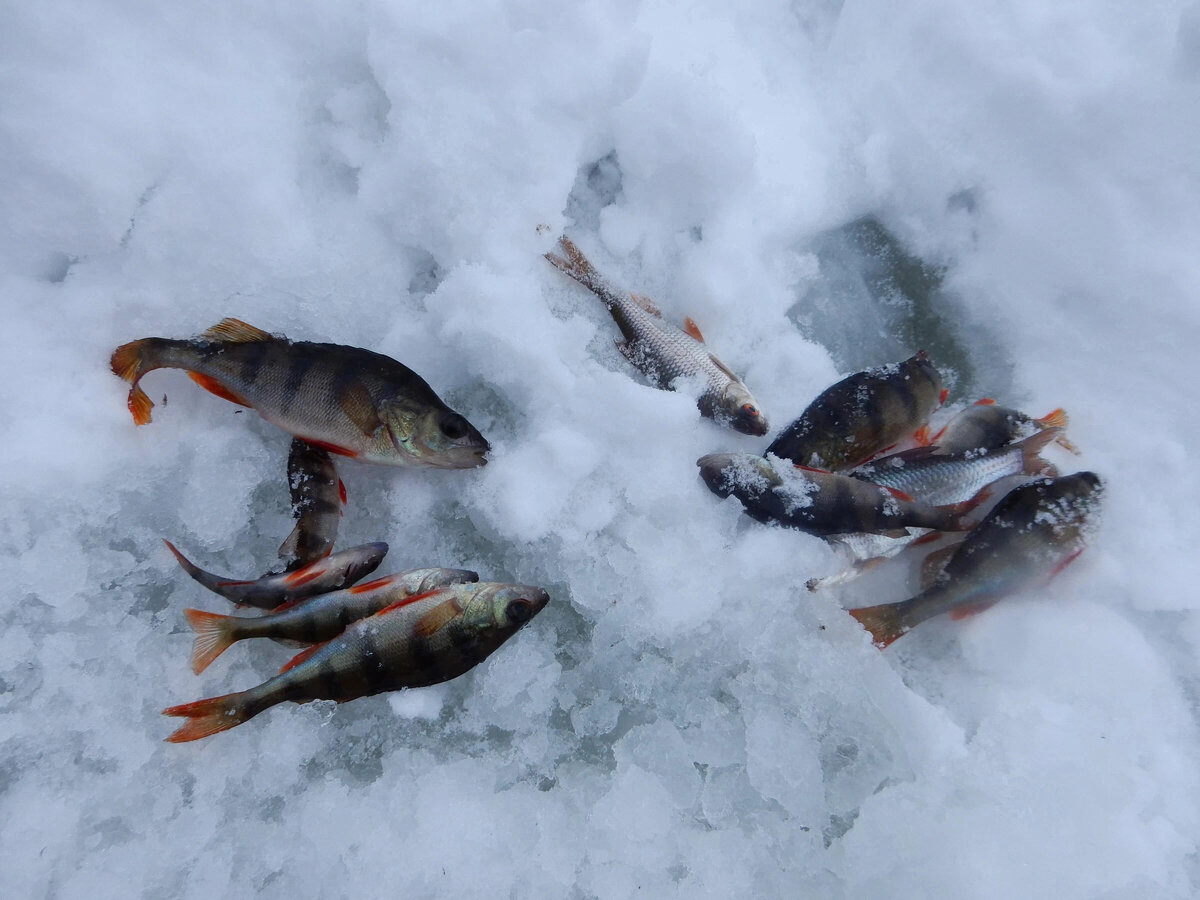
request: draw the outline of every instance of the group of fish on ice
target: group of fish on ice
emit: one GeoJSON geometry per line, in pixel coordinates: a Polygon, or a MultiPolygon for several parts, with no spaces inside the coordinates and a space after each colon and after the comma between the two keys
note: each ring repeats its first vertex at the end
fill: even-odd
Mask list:
{"type": "MultiPolygon", "coordinates": [[[[229,318],[192,339],[141,338],[113,352],[111,369],[131,385],[128,404],[136,424],[149,423],[152,403],[138,382],[155,368],[182,368],[199,386],[250,409],[294,436],[287,467],[296,527],[280,548],[281,570],[244,582],[203,572],[167,541],[183,569],[199,583],[237,604],[258,607],[262,615],[241,616],[184,610],[195,633],[192,670],[201,672],[236,641],[266,637],[305,648],[273,678],[248,690],[168,708],[163,713],[188,720],[166,739],[183,743],[229,729],[282,701],[344,700],[449,681],[478,665],[547,605],[548,593],[537,586],[482,582],[474,571],[448,568],[417,569],[357,583],[379,566],[389,547],[382,541],[332,553],[345,494],[331,454],[384,465],[465,469],[485,465],[489,443],[464,417],[447,407],[423,379],[396,360],[361,348],[290,340],[229,318]]],[[[1061,569],[1082,551],[1099,505],[1101,480],[1091,471],[1062,476],[1039,454],[1052,441],[1070,449],[1061,409],[1039,420],[984,400],[960,412],[933,436],[928,421],[948,395],[928,355],[922,350],[907,360],[853,374],[827,389],[759,455],[744,452],[708,454],[698,461],[703,482],[720,497],[736,497],[751,517],[823,537],[845,549],[853,565],[840,575],[807,582],[810,589],[842,581],[895,555],[925,552],[921,592],[907,601],[849,610],[882,648],[933,615],[968,615],[1061,569]]],[[[745,384],[710,352],[694,322],[677,329],[643,296],[616,291],[602,278],[574,243],[564,236],[549,261],[602,299],[624,336],[620,351],[659,387],[670,390],[682,379],[705,384],[697,400],[701,414],[746,435],[765,436],[768,424],[745,384]]]]}

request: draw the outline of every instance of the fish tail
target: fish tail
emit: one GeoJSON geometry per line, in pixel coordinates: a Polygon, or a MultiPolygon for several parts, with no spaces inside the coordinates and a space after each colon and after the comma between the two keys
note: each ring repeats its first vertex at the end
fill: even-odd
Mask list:
{"type": "Polygon", "coordinates": [[[1040,419],[1034,419],[1035,424],[1044,429],[1058,429],[1055,440],[1061,447],[1078,456],[1081,451],[1065,437],[1065,430],[1069,422],[1069,418],[1065,410],[1060,407],[1055,409],[1040,419]]]}
{"type": "Polygon", "coordinates": [[[558,242],[563,255],[552,253],[544,254],[545,258],[557,268],[599,296],[610,309],[618,302],[618,298],[612,289],[604,281],[599,273],[574,242],[563,235],[558,242]]]}
{"type": "Polygon", "coordinates": [[[201,739],[236,726],[247,720],[259,711],[248,704],[245,695],[250,692],[239,692],[201,700],[164,709],[163,715],[184,717],[189,720],[166,738],[166,742],[179,743],[201,739]]]}
{"type": "Polygon", "coordinates": [[[114,374],[131,384],[127,403],[136,425],[148,424],[151,420],[151,410],[154,405],[147,394],[140,388],[139,381],[146,373],[162,366],[160,359],[161,350],[168,342],[160,338],[145,338],[127,343],[114,350],[110,359],[110,366],[114,374]]]}
{"type": "Polygon", "coordinates": [[[184,556],[169,540],[163,539],[164,543],[174,556],[183,570],[193,579],[210,590],[225,596],[227,595],[219,589],[221,578],[201,569],[184,556]]]}
{"type": "Polygon", "coordinates": [[[196,634],[191,657],[191,665],[194,673],[200,674],[233,643],[238,639],[234,633],[236,618],[189,608],[184,610],[184,615],[196,634]]]}
{"type": "Polygon", "coordinates": [[[861,624],[871,634],[873,643],[882,650],[909,630],[908,626],[903,623],[901,604],[885,604],[857,609],[849,610],[849,614],[861,624]]]}
{"type": "Polygon", "coordinates": [[[1018,443],[1022,453],[1022,470],[1025,474],[1034,475],[1054,475],[1058,469],[1040,456],[1041,451],[1052,442],[1057,440],[1061,435],[1061,428],[1053,427],[1034,434],[1018,443]]]}

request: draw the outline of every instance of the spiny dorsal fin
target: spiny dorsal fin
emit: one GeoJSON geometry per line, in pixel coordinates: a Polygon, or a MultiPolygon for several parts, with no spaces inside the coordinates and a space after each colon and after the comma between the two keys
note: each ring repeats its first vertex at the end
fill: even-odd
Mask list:
{"type": "Polygon", "coordinates": [[[250,343],[274,340],[274,336],[263,330],[235,318],[227,317],[205,331],[200,337],[208,340],[234,344],[239,343],[250,343]]]}
{"type": "Polygon", "coordinates": [[[651,299],[645,295],[636,293],[630,293],[629,295],[632,301],[648,313],[661,319],[662,315],[661,310],[657,307],[651,299]]]}
{"type": "Polygon", "coordinates": [[[414,625],[414,635],[423,638],[429,638],[462,612],[462,608],[457,599],[452,596],[421,616],[414,625]]]}
{"type": "Polygon", "coordinates": [[[690,317],[685,317],[683,331],[691,337],[701,343],[704,343],[704,338],[696,322],[690,317]]]}

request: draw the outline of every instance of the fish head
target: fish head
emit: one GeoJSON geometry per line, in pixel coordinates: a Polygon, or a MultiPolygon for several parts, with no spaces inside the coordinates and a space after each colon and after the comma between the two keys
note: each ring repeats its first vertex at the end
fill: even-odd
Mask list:
{"type": "Polygon", "coordinates": [[[735,495],[739,497],[755,497],[783,481],[767,459],[749,453],[714,453],[702,457],[697,461],[702,479],[712,492],[723,498],[735,495]]]}
{"type": "Polygon", "coordinates": [[[477,632],[491,634],[503,640],[512,635],[544,608],[550,599],[548,593],[540,587],[516,584],[490,584],[474,589],[470,601],[464,606],[463,620],[477,632]]]}
{"type": "Polygon", "coordinates": [[[767,434],[769,427],[767,419],[761,412],[755,399],[746,386],[737,380],[731,380],[714,405],[713,417],[719,424],[726,425],[741,433],[754,436],[761,436],[767,434]]]}
{"type": "Polygon", "coordinates": [[[408,465],[453,469],[473,468],[487,464],[485,455],[490,449],[490,445],[477,429],[463,416],[446,407],[425,406],[417,408],[395,401],[383,403],[385,425],[397,452],[406,459],[408,465]]]}

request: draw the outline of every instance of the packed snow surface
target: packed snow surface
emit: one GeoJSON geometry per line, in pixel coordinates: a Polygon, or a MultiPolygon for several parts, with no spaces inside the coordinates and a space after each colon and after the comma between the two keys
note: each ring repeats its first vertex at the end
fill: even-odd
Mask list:
{"type": "Polygon", "coordinates": [[[287,4],[49,0],[0,8],[0,252],[6,452],[0,546],[8,587],[0,629],[0,877],[5,897],[981,897],[1187,897],[1199,890],[1200,779],[1196,353],[1200,329],[1200,3],[1013,0],[766,0],[761,3],[514,0],[287,4]],[[703,421],[688,396],[652,389],[612,346],[618,331],[600,304],[541,258],[566,231],[611,280],[652,296],[674,322],[692,315],[719,357],[745,379],[777,433],[822,389],[850,372],[928,349],[960,404],[988,394],[1038,416],[1063,405],[1083,456],[1054,459],[1106,478],[1106,517],[1092,549],[1055,581],[964,622],[931,621],[881,653],[841,607],[906,593],[896,579],[808,594],[805,579],[836,571],[840,557],[815,537],[759,525],[703,488],[694,461],[710,451],[761,451],[767,444],[703,421]],[[340,466],[350,496],[338,546],[386,539],[393,548],[380,573],[435,564],[546,587],[552,604],[481,667],[450,684],[343,704],[282,705],[233,730],[190,745],[168,745],[162,707],[249,687],[269,677],[290,653],[277,645],[235,647],[198,679],[189,670],[185,606],[230,611],[183,574],[159,539],[166,536],[205,568],[250,578],[266,570],[290,528],[285,473],[289,436],[168,370],[146,378],[156,421],[135,429],[107,357],[117,344],[148,335],[190,337],[228,315],[298,339],[364,346],[409,364],[494,443],[491,464],[469,472],[340,466]]]}

